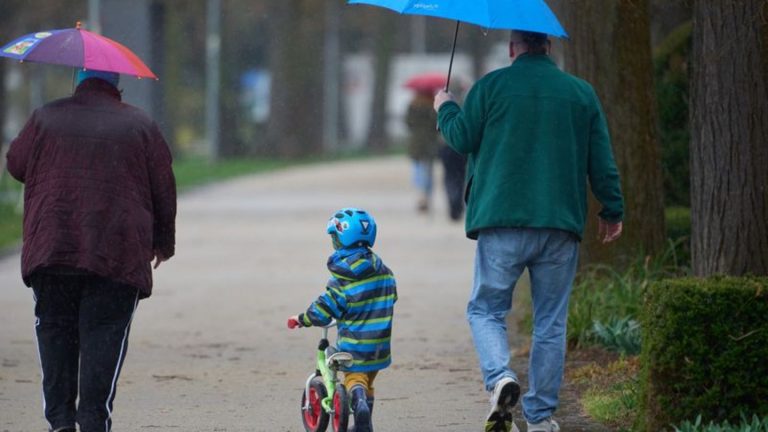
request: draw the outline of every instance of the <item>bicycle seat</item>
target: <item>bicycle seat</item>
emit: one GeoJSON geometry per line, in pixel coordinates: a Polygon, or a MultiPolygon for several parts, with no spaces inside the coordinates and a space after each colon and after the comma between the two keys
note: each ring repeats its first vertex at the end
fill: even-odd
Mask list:
{"type": "Polygon", "coordinates": [[[353,357],[350,353],[344,352],[336,352],[327,357],[326,363],[328,367],[341,367],[345,368],[351,366],[353,361],[353,357]]]}

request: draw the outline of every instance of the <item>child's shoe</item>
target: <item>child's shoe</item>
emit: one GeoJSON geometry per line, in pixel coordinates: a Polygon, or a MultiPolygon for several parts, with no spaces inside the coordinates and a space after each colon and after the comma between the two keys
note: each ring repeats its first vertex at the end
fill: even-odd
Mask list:
{"type": "Polygon", "coordinates": [[[491,398],[491,410],[487,417],[485,425],[485,432],[513,432],[518,430],[513,421],[513,415],[512,411],[518,400],[520,393],[520,387],[516,380],[510,377],[503,377],[495,385],[491,398]]]}
{"type": "Polygon", "coordinates": [[[352,390],[352,407],[354,419],[354,432],[372,432],[371,419],[371,410],[368,404],[366,393],[364,388],[360,386],[355,386],[352,390]]]}
{"type": "Polygon", "coordinates": [[[559,432],[560,430],[558,423],[550,417],[550,418],[544,420],[535,424],[527,423],[527,432],[559,432]]]}

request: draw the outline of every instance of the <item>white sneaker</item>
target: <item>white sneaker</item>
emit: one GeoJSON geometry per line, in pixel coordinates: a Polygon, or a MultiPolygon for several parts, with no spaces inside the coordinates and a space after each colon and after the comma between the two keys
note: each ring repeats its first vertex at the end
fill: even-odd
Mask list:
{"type": "Polygon", "coordinates": [[[520,391],[520,387],[516,380],[510,377],[504,377],[497,382],[492,393],[491,400],[491,410],[487,417],[484,430],[487,432],[519,432],[513,420],[513,409],[519,399],[520,391]]]}
{"type": "Polygon", "coordinates": [[[551,417],[535,424],[527,423],[527,432],[559,432],[560,430],[558,423],[551,417]]]}

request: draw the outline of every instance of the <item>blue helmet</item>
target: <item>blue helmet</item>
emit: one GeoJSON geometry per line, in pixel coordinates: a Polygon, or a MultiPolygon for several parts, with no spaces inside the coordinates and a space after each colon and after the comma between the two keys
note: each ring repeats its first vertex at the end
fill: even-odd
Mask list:
{"type": "Polygon", "coordinates": [[[333,237],[334,245],[337,249],[365,245],[372,248],[376,240],[377,226],[373,217],[364,210],[355,208],[343,208],[334,214],[329,220],[327,226],[327,233],[333,237]]]}

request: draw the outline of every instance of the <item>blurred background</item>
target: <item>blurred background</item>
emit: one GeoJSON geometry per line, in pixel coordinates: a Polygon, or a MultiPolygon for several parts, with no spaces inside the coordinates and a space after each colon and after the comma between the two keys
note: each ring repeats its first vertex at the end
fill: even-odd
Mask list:
{"type": "MultiPolygon", "coordinates": [[[[455,23],[445,20],[405,15],[374,7],[346,5],[344,0],[63,0],[4,0],[0,26],[0,40],[3,44],[23,34],[50,29],[74,27],[79,20],[85,28],[121,42],[138,54],[161,79],[157,81],[122,76],[123,99],[146,110],[160,125],[173,151],[183,181],[185,171],[231,161],[304,161],[403,151],[409,133],[403,117],[413,93],[403,84],[416,73],[447,72],[455,23]]],[[[686,231],[689,221],[688,116],[688,67],[691,42],[692,7],[688,1],[652,0],[553,0],[549,2],[570,35],[569,41],[554,40],[553,57],[560,66],[594,84],[607,114],[628,201],[628,227],[644,227],[627,231],[625,243],[633,252],[662,250],[668,237],[664,209],[678,213],[686,231]]],[[[71,68],[0,60],[0,116],[3,126],[3,153],[35,107],[73,92],[71,68]]],[[[491,70],[508,65],[508,33],[463,24],[459,36],[450,89],[461,98],[476,79],[491,70]]],[[[0,190],[7,199],[9,178],[0,179],[0,190]]]]}
{"type": "MultiPolygon", "coordinates": [[[[400,15],[374,7],[345,5],[344,0],[131,0],[63,0],[55,2],[40,0],[4,0],[0,40],[3,44],[16,36],[44,29],[72,27],[80,20],[85,28],[121,42],[136,52],[161,79],[156,82],[123,77],[124,99],[145,109],[160,123],[177,156],[196,155],[217,158],[248,156],[294,157],[369,148],[379,150],[396,148],[407,134],[403,116],[411,93],[402,84],[416,72],[446,72],[455,23],[446,20],[400,15]]],[[[33,107],[71,93],[71,70],[64,67],[16,63],[5,59],[0,64],[3,85],[0,112],[4,119],[4,143],[13,138],[33,107]]],[[[453,90],[460,94],[484,73],[508,64],[507,33],[464,25],[459,35],[453,90]]],[[[691,10],[684,1],[652,0],[650,36],[654,47],[661,47],[680,24],[690,21],[691,10]]],[[[657,59],[657,77],[666,77],[671,68],[684,68],[685,54],[671,64],[665,59],[657,59]]],[[[683,111],[666,95],[679,89],[659,88],[663,110],[683,111]]],[[[580,31],[564,22],[574,41],[580,31]]],[[[561,49],[557,47],[559,62],[563,64],[561,49]]],[[[681,200],[685,193],[672,195],[681,200]]]]}

